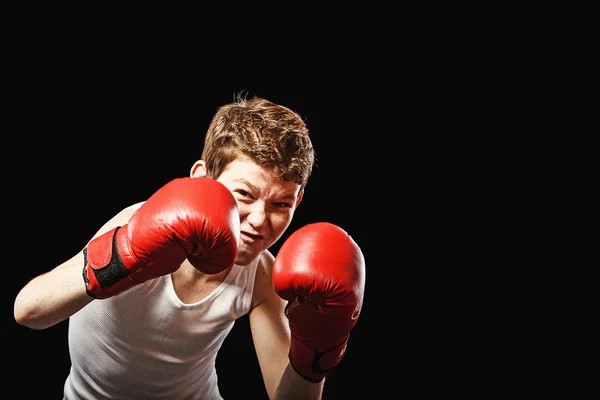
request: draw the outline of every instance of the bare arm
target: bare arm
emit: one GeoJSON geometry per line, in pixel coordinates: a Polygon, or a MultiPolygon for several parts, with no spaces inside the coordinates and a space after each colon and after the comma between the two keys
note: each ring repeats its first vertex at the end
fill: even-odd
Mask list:
{"type": "MultiPolygon", "coordinates": [[[[83,249],[73,257],[53,269],[34,278],[25,285],[17,295],[14,304],[14,317],[17,323],[38,330],[45,329],[65,320],[95,299],[86,293],[86,288],[82,273],[84,265],[83,249]]],[[[140,204],[128,208],[122,211],[105,224],[93,237],[97,237],[115,227],[125,224],[140,204]]]]}
{"type": "Polygon", "coordinates": [[[252,308],[249,314],[250,324],[253,340],[266,389],[270,399],[312,399],[316,400],[321,399],[323,390],[324,380],[319,383],[312,383],[303,379],[290,365],[288,355],[290,347],[290,331],[287,318],[284,313],[286,302],[276,294],[271,283],[271,269],[273,260],[272,255],[266,253],[266,259],[261,260],[255,282],[252,308]]]}
{"type": "Polygon", "coordinates": [[[76,256],[50,271],[34,278],[21,289],[16,298],[14,305],[14,316],[17,323],[33,329],[44,329],[54,325],[66,319],[89,303],[94,299],[87,295],[82,275],[83,261],[83,255],[80,251],[76,256]]]}

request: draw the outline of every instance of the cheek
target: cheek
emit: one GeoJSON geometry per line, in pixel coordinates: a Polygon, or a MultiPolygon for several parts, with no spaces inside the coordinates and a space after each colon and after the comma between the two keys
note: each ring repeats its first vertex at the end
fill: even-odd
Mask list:
{"type": "Polygon", "coordinates": [[[288,215],[279,215],[275,216],[271,219],[272,233],[274,237],[272,241],[275,241],[281,237],[285,231],[289,226],[292,220],[293,212],[288,215]]]}
{"type": "Polygon", "coordinates": [[[236,202],[238,207],[238,211],[240,215],[242,218],[247,215],[251,211],[251,207],[246,203],[248,202],[244,202],[236,198],[236,202]]]}
{"type": "Polygon", "coordinates": [[[272,225],[274,233],[275,232],[279,233],[283,233],[291,223],[291,218],[273,218],[272,225]]]}

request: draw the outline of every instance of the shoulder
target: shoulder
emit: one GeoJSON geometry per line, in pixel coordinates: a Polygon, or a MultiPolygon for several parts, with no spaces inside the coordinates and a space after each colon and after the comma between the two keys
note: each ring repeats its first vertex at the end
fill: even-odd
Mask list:
{"type": "Polygon", "coordinates": [[[272,271],[275,259],[275,257],[266,249],[259,258],[255,277],[254,288],[252,298],[252,304],[251,308],[253,308],[260,304],[261,304],[276,295],[272,285],[272,271]]]}
{"type": "Polygon", "coordinates": [[[144,204],[144,202],[140,202],[129,206],[121,210],[103,225],[96,233],[93,238],[95,238],[111,230],[118,226],[122,226],[128,223],[128,222],[136,211],[144,204]]]}
{"type": "Polygon", "coordinates": [[[123,220],[126,222],[130,220],[133,215],[144,203],[143,200],[142,202],[136,203],[125,208],[118,212],[113,219],[118,219],[116,220],[123,221],[123,220]]]}
{"type": "Polygon", "coordinates": [[[118,225],[123,225],[127,223],[131,218],[136,211],[144,204],[144,202],[140,202],[129,206],[123,209],[116,214],[109,222],[114,222],[118,225]]]}
{"type": "Polygon", "coordinates": [[[132,214],[138,209],[145,203],[145,201],[141,201],[143,202],[136,203],[127,207],[120,211],[120,213],[130,213],[132,214]]]}
{"type": "Polygon", "coordinates": [[[269,280],[270,280],[272,269],[274,264],[275,258],[272,253],[267,250],[263,252],[259,258],[257,269],[257,275],[268,276],[269,280]]]}

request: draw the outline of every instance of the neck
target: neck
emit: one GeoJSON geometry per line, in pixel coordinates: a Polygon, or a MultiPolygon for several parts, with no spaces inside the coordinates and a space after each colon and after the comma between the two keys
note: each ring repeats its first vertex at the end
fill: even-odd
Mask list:
{"type": "Polygon", "coordinates": [[[231,266],[220,272],[216,274],[210,274],[204,273],[196,268],[187,260],[185,260],[181,267],[172,274],[178,277],[177,278],[186,280],[195,281],[204,281],[208,282],[213,281],[221,281],[228,274],[232,267],[231,266]]]}

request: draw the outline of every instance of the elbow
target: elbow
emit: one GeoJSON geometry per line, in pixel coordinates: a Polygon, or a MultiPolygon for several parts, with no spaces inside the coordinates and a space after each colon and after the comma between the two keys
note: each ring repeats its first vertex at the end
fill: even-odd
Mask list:
{"type": "Polygon", "coordinates": [[[36,329],[36,325],[33,320],[29,317],[27,313],[17,307],[15,307],[14,312],[14,318],[15,320],[18,324],[29,328],[36,329]]]}
{"type": "Polygon", "coordinates": [[[14,304],[13,315],[15,320],[17,324],[36,330],[41,330],[46,328],[50,326],[42,321],[42,320],[32,307],[28,307],[26,302],[18,296],[17,297],[14,304]]]}
{"type": "Polygon", "coordinates": [[[34,329],[35,324],[34,324],[23,314],[15,311],[14,316],[15,321],[20,325],[30,328],[34,329]]]}
{"type": "Polygon", "coordinates": [[[17,323],[28,328],[36,330],[42,330],[47,328],[52,325],[45,324],[41,321],[31,317],[26,313],[20,312],[15,309],[14,314],[14,318],[17,323]]]}

